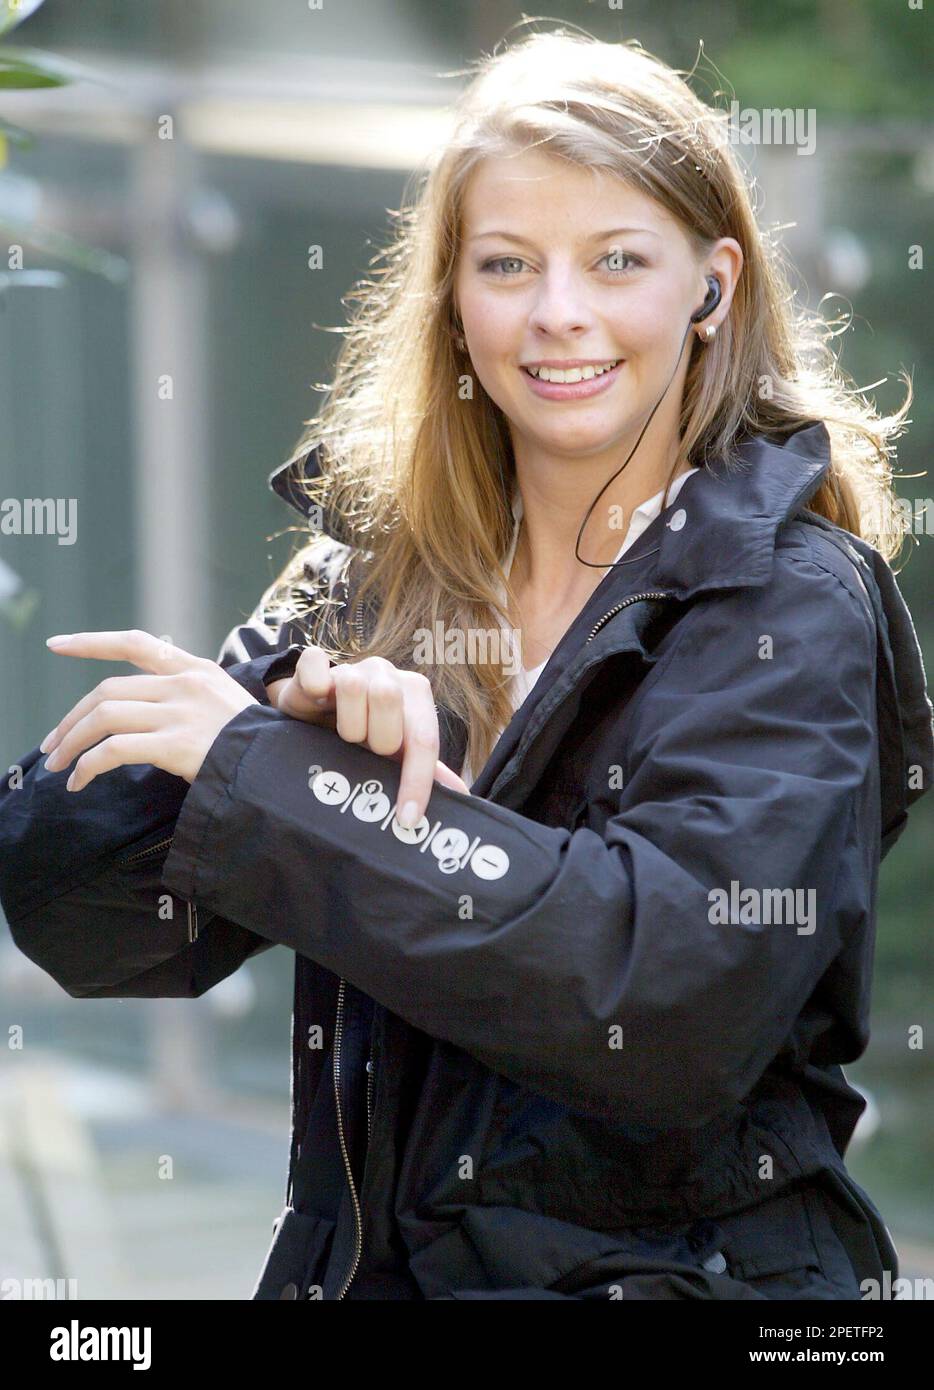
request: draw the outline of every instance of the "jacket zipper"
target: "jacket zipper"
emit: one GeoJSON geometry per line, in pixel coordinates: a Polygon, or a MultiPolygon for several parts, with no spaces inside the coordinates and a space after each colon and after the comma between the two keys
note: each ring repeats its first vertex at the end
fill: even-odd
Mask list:
{"type": "MultiPolygon", "coordinates": [[[[333,1071],[338,1135],[354,1211],[355,1227],[355,1251],[352,1264],[337,1295],[338,1300],[343,1299],[357,1270],[362,1252],[362,1218],[360,1204],[354,1182],[346,1144],[340,1096],[340,1060],[343,1026],[344,997],[346,981],[340,977],[339,984],[333,1053],[333,1071]]],[[[368,1091],[368,1130],[369,1126],[369,1095],[368,1091]]]]}
{"type": "MultiPolygon", "coordinates": [[[[670,593],[663,591],[646,591],[638,594],[631,595],[617,604],[605,613],[601,617],[593,627],[585,640],[585,644],[591,640],[608,621],[626,607],[636,602],[652,599],[667,599],[673,597],[670,593]]],[[[510,761],[516,764],[506,781],[497,786],[497,794],[501,794],[503,790],[514,782],[518,775],[518,757],[523,748],[521,738],[520,743],[510,761]]],[[[540,727],[534,736],[536,739],[541,731],[540,727]]],[[[549,713],[549,719],[554,712],[552,709],[549,713]]],[[[547,694],[544,699],[548,699],[547,694]]]]}
{"type": "Polygon", "coordinates": [[[595,625],[586,639],[588,642],[593,638],[603,625],[624,608],[635,602],[651,599],[663,599],[671,597],[669,593],[661,591],[649,591],[630,596],[619,603],[601,617],[595,625]]]}
{"type": "Polygon", "coordinates": [[[120,861],[121,864],[128,864],[149,856],[154,854],[172,842],[174,834],[161,841],[120,861]]]}
{"type": "MultiPolygon", "coordinates": [[[[167,846],[171,844],[174,838],[174,834],[159,842],[118,862],[123,866],[136,862],[156,854],[167,846]]],[[[198,939],[199,929],[197,907],[193,902],[186,900],[188,923],[188,937],[189,943],[194,943],[198,939]]]]}

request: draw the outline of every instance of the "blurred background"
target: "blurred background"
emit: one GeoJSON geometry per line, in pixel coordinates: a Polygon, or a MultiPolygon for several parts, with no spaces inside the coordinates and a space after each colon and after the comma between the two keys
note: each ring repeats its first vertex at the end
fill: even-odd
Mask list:
{"type": "MultiPolygon", "coordinates": [[[[447,129],[446,108],[466,81],[465,66],[491,50],[524,13],[514,0],[265,0],[19,0],[0,0],[0,14],[15,21],[0,46],[0,498],[72,498],[74,533],[0,534],[0,766],[18,762],[98,680],[128,668],[62,660],[43,645],[50,633],[140,626],[213,657],[228,631],[246,616],[295,548],[297,517],[267,489],[267,475],[288,456],[331,373],[346,294],[386,238],[408,174],[447,129]]],[[[74,1278],[70,1297],[248,1299],[284,1201],[288,1150],[292,953],[274,947],[197,1001],[73,1000],[14,948],[0,928],[0,1019],[5,1036],[21,1026],[25,1045],[0,1049],[0,1278],[74,1278]]],[[[838,345],[844,367],[888,411],[902,400],[899,368],[914,374],[913,425],[899,443],[899,491],[916,517],[899,578],[931,668],[934,400],[929,388],[931,299],[922,261],[934,187],[930,12],[903,0],[628,0],[623,4],[553,0],[539,26],[565,21],[606,40],[635,38],[670,64],[688,69],[705,48],[693,86],[718,106],[802,108],[816,113],[816,149],[804,158],[791,145],[744,145],[763,227],[782,228],[800,302],[855,316],[838,345]]],[[[882,871],[872,1043],[846,1074],[871,1100],[846,1161],[893,1231],[905,1275],[934,1275],[934,1065],[912,1036],[934,1038],[931,839],[934,804],[926,797],[882,871]]]]}

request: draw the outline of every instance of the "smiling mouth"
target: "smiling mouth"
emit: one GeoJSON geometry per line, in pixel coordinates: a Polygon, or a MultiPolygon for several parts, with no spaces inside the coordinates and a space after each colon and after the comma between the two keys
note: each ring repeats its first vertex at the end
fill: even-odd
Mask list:
{"type": "Polygon", "coordinates": [[[556,384],[571,384],[593,379],[612,371],[624,359],[616,359],[601,364],[563,369],[544,367],[523,367],[522,370],[535,379],[556,384]]]}

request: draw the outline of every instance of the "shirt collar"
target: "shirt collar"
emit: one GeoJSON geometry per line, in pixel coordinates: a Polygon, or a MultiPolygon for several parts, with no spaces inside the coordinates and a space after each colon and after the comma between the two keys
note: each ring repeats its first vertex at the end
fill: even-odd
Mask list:
{"type": "MultiPolygon", "coordinates": [[[[664,489],[633,509],[633,516],[646,516],[650,522],[661,512],[661,506],[665,493],[664,489]]],[[[692,474],[701,471],[696,467],[692,467],[676,479],[668,490],[669,496],[669,504],[675,499],[682,486],[692,474]]],[[[521,520],[524,510],[521,493],[517,486],[513,488],[512,503],[512,512],[517,523],[521,520]]]]}
{"type": "MultiPolygon", "coordinates": [[[[632,509],[631,523],[623,544],[626,550],[635,538],[632,532],[638,535],[662,512],[662,501],[664,497],[664,487],[662,490],[632,509]]],[[[513,487],[513,517],[517,519],[513,532],[513,544],[518,534],[518,526],[524,513],[523,495],[517,485],[513,487]]],[[[699,468],[688,468],[687,473],[679,474],[669,489],[669,507],[678,494],[691,475],[700,472],[699,468]]]]}
{"type": "MultiPolygon", "coordinates": [[[[642,533],[661,512],[667,490],[663,489],[652,497],[646,500],[633,509],[625,538],[621,547],[613,559],[617,559],[630,548],[642,533]]],[[[512,493],[511,508],[515,523],[511,545],[504,564],[505,572],[509,573],[518,537],[519,526],[524,512],[524,507],[521,492],[516,484],[512,493]]],[[[672,506],[683,486],[691,476],[699,472],[700,468],[692,467],[679,476],[668,488],[668,507],[672,506]]]]}

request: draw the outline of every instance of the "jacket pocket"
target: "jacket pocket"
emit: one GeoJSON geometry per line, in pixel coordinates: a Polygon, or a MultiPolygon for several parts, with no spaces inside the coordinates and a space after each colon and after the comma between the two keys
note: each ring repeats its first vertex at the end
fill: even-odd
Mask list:
{"type": "Polygon", "coordinates": [[[274,1237],[252,1295],[252,1300],[269,1301],[307,1299],[310,1291],[317,1291],[317,1297],[321,1296],[325,1267],[335,1227],[334,1221],[315,1214],[301,1213],[287,1206],[276,1220],[274,1237]]]}
{"type": "Polygon", "coordinates": [[[565,1296],[596,1300],[663,1300],[684,1299],[731,1300],[755,1298],[756,1294],[730,1277],[723,1249],[723,1233],[718,1223],[705,1219],[669,1227],[641,1227],[606,1235],[608,1247],[603,1254],[576,1267],[549,1285],[549,1289],[565,1296]]]}
{"type": "Polygon", "coordinates": [[[804,1202],[799,1192],[788,1192],[723,1220],[724,1238],[724,1253],[731,1272],[737,1278],[766,1278],[796,1269],[810,1270],[816,1274],[821,1272],[820,1259],[811,1230],[804,1202]]]}
{"type": "Polygon", "coordinates": [[[817,1175],[749,1208],[717,1219],[723,1238],[723,1250],[729,1274],[771,1298],[858,1299],[860,1295],[846,1241],[828,1217],[817,1175]]]}
{"type": "Polygon", "coordinates": [[[613,1297],[606,1289],[633,1276],[665,1290],[657,1296],[753,1297],[744,1291],[724,1292],[731,1281],[722,1278],[726,1265],[720,1248],[723,1235],[716,1223],[702,1219],[676,1228],[652,1230],[596,1231],[563,1220],[508,1206],[468,1206],[457,1223],[435,1236],[410,1257],[410,1269],[426,1298],[496,1296],[497,1291],[537,1290],[565,1296],[613,1297]],[[689,1293],[670,1292],[673,1285],[689,1293]]]}

